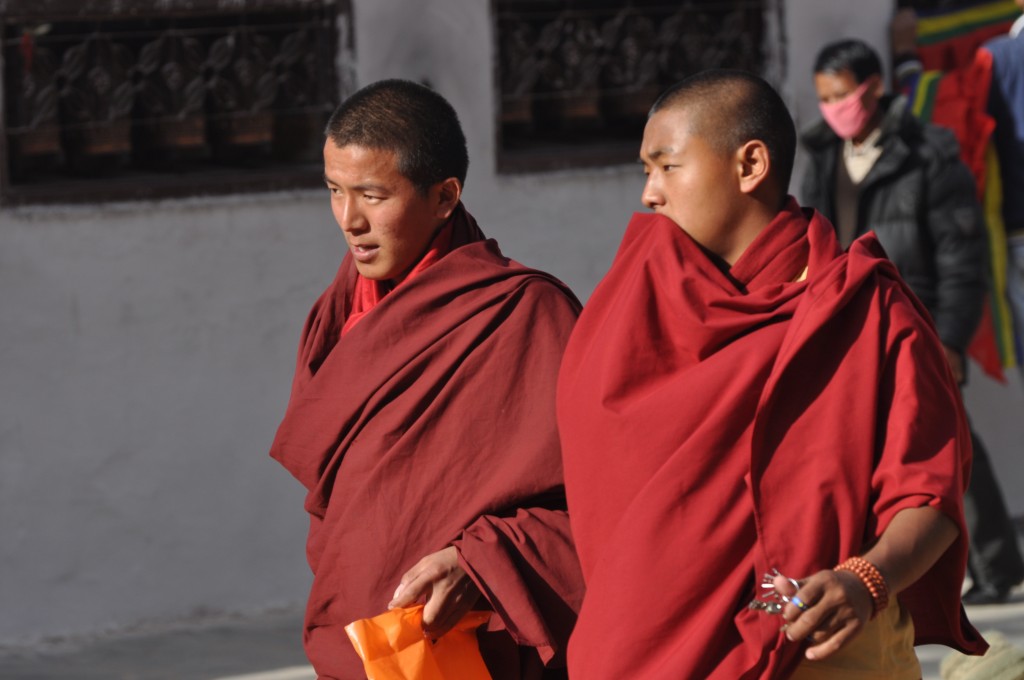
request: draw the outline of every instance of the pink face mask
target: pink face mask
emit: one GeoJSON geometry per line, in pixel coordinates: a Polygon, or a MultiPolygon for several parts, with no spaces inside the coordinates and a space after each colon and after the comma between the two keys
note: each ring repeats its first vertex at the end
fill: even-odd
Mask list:
{"type": "Polygon", "coordinates": [[[855,90],[840,100],[827,103],[819,101],[819,108],[826,122],[839,137],[845,139],[852,139],[863,130],[874,114],[877,108],[877,99],[870,108],[866,107],[862,99],[869,88],[875,84],[873,79],[868,79],[855,90]]]}

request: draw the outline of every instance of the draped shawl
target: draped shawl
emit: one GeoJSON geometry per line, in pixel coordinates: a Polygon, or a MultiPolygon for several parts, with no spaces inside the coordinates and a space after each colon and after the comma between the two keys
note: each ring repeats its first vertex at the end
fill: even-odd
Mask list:
{"type": "Polygon", "coordinates": [[[566,515],[554,405],[555,382],[562,352],[580,308],[577,299],[555,278],[505,258],[494,241],[484,239],[474,220],[460,206],[454,217],[450,252],[391,291],[342,335],[359,277],[348,254],[332,283],[314,305],[303,330],[290,401],[270,453],[308,489],[305,506],[311,520],[306,552],[314,576],[305,619],[305,650],[321,678],[363,678],[360,663],[342,629],[347,623],[383,612],[403,574],[421,558],[454,543],[460,550],[460,561],[495,612],[491,633],[481,633],[485,656],[498,677],[529,677],[562,655],[583,591],[566,515]]]}
{"type": "Polygon", "coordinates": [[[791,200],[730,269],[719,265],[670,219],[653,213],[635,215],[609,272],[595,291],[572,334],[561,369],[557,401],[571,523],[588,591],[569,648],[569,674],[589,680],[631,677],[748,679],[787,677],[801,658],[801,645],[785,641],[778,618],[747,609],[762,575],[773,567],[792,577],[804,577],[864,551],[902,508],[934,506],[960,526],[960,537],[927,574],[899,598],[912,612],[919,642],[942,642],[963,650],[984,650],[984,643],[963,616],[959,601],[967,548],[961,501],[969,468],[969,438],[958,392],[930,322],[870,234],[841,255],[831,225],[819,214],[802,210],[791,200]]]}

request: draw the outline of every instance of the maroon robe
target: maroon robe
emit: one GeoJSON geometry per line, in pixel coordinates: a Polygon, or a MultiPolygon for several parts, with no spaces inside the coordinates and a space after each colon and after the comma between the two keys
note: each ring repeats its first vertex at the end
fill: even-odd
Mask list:
{"type": "Polygon", "coordinates": [[[385,610],[402,575],[422,557],[454,544],[460,551],[460,562],[482,592],[481,606],[495,610],[489,632],[480,632],[482,649],[495,678],[540,677],[543,663],[559,664],[583,591],[566,514],[554,405],[555,382],[562,352],[580,308],[573,294],[556,279],[503,257],[494,241],[485,239],[461,205],[454,216],[451,251],[390,293],[342,336],[358,274],[348,254],[334,281],[315,304],[304,329],[290,403],[270,453],[308,489],[305,506],[312,520],[306,549],[314,578],[306,615],[304,640],[308,656],[321,678],[364,678],[361,665],[342,627],[385,610]]]}
{"type": "Polygon", "coordinates": [[[726,273],[670,218],[648,214],[634,216],[611,269],[587,304],[565,352],[558,388],[558,410],[572,526],[588,591],[569,648],[569,674],[585,680],[618,680],[625,677],[745,680],[788,677],[801,659],[802,645],[785,641],[779,618],[747,609],[762,574],[774,566],[790,577],[805,577],[863,552],[902,508],[931,506],[948,515],[961,528],[960,538],[919,582],[899,597],[913,615],[919,642],[943,642],[964,650],[984,650],[984,643],[963,616],[959,601],[967,550],[961,503],[969,462],[969,440],[959,395],[933,328],[871,235],[841,255],[831,226],[818,213],[802,212],[793,199],[726,273]]]}

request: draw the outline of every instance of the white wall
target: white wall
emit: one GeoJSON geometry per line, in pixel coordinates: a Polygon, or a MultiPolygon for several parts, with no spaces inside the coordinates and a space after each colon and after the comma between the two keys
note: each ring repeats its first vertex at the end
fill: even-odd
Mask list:
{"type": "MultiPolygon", "coordinates": [[[[217,612],[246,612],[303,602],[309,579],[303,553],[306,524],[300,488],[266,453],[285,405],[298,334],[307,309],[332,276],[342,254],[342,238],[331,220],[326,196],[311,192],[81,208],[42,207],[0,211],[0,640],[0,644],[27,643],[42,637],[93,633],[217,612]]],[[[452,101],[461,116],[472,152],[465,201],[487,234],[496,237],[510,256],[559,275],[585,298],[607,268],[629,216],[639,205],[643,176],[636,166],[524,176],[497,176],[494,170],[494,98],[489,3],[470,0],[432,0],[411,13],[401,0],[355,0],[358,83],[394,76],[427,81],[452,101]]],[[[842,28],[879,41],[885,30],[865,17],[885,15],[883,0],[865,0],[849,8],[803,0],[787,7],[791,79],[784,87],[804,124],[813,113],[809,73],[813,52],[842,28]]],[[[1008,442],[1022,442],[1020,410],[1003,390],[990,399],[1013,412],[993,423],[977,418],[1008,481],[1020,468],[1007,472],[1008,442]]]]}
{"type": "Polygon", "coordinates": [[[198,615],[292,605],[302,600],[306,585],[300,488],[266,454],[285,402],[298,333],[313,292],[328,282],[336,265],[336,238],[320,192],[296,194],[128,205],[111,208],[37,208],[0,212],[0,513],[0,642],[25,642],[38,637],[93,632],[198,615]]]}

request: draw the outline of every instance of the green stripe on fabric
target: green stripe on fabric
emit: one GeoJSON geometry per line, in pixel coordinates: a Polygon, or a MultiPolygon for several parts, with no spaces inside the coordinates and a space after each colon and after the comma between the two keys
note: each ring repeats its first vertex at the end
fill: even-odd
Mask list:
{"type": "Polygon", "coordinates": [[[990,22],[975,24],[971,24],[955,29],[929,36],[922,36],[918,38],[917,44],[923,46],[928,46],[966,36],[977,29],[984,28],[1001,23],[1005,23],[1007,33],[1012,24],[1013,18],[999,22],[990,22]]]}
{"type": "Polygon", "coordinates": [[[1022,13],[1013,0],[1000,0],[982,5],[921,17],[918,22],[918,45],[930,45],[967,34],[978,29],[1005,23],[1010,24],[1022,13]]]}
{"type": "Polygon", "coordinates": [[[913,113],[919,120],[930,123],[933,113],[939,84],[944,74],[939,71],[929,71],[922,74],[918,82],[914,98],[913,113]]]}
{"type": "Polygon", "coordinates": [[[1017,356],[1013,322],[1007,294],[1007,275],[1008,251],[1004,225],[1001,212],[1002,190],[998,158],[994,145],[991,141],[986,149],[986,184],[984,200],[985,223],[989,238],[990,258],[990,306],[995,337],[1002,364],[1006,369],[1019,365],[1021,358],[1017,356]]]}

